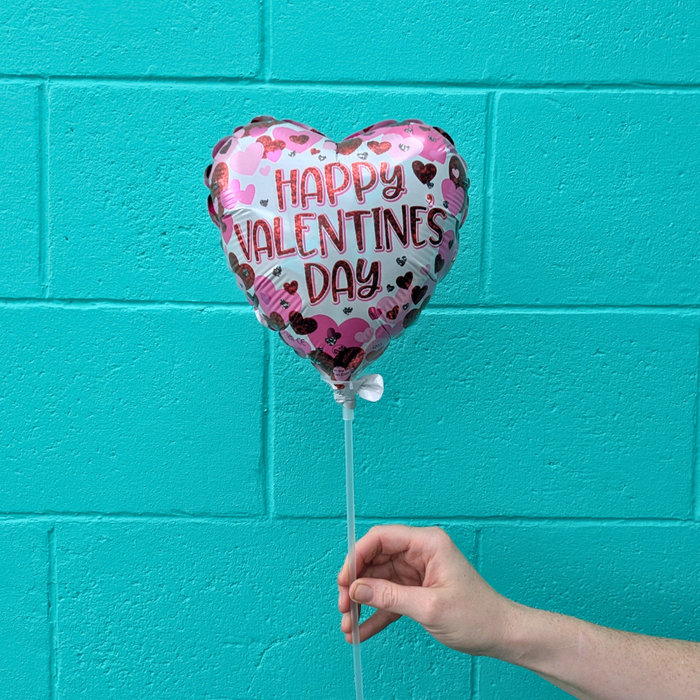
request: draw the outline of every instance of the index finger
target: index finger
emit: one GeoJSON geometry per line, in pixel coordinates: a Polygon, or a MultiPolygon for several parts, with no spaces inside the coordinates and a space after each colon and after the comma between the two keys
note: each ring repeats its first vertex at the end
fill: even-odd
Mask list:
{"type": "MultiPolygon", "coordinates": [[[[394,555],[414,549],[421,549],[428,543],[430,536],[428,528],[419,528],[402,525],[373,526],[356,544],[356,560],[358,577],[360,577],[365,567],[377,556],[381,554],[394,555]]],[[[336,580],[340,587],[349,587],[349,559],[347,555],[336,580]]]]}

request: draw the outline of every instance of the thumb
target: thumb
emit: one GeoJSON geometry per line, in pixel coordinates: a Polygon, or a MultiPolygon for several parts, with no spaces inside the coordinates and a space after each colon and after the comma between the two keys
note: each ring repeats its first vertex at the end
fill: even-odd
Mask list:
{"type": "Polygon", "coordinates": [[[423,614],[429,593],[427,589],[416,586],[402,586],[384,579],[361,578],[355,581],[350,590],[350,598],[358,603],[369,605],[375,608],[407,616],[418,622],[423,618],[423,614]]]}

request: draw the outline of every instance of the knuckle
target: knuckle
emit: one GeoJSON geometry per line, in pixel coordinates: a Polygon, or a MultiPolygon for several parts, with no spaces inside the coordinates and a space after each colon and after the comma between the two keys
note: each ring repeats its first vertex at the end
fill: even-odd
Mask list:
{"type": "Polygon", "coordinates": [[[384,609],[392,610],[397,606],[398,598],[396,590],[393,586],[388,585],[383,587],[379,595],[381,607],[384,609]]]}
{"type": "Polygon", "coordinates": [[[434,526],[429,528],[432,537],[437,543],[444,544],[452,542],[450,536],[441,528],[437,526],[434,526]]]}

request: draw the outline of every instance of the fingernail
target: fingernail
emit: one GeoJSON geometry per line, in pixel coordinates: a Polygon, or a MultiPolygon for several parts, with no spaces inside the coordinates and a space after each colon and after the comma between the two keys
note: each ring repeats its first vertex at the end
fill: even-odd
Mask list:
{"type": "Polygon", "coordinates": [[[373,595],[373,591],[371,587],[364,584],[358,584],[355,588],[353,598],[356,602],[365,603],[369,603],[372,599],[373,595]]]}

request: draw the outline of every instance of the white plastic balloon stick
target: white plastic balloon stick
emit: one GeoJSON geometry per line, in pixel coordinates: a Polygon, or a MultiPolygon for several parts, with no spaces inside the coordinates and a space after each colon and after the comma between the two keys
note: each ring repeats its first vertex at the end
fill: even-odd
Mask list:
{"type": "MultiPolygon", "coordinates": [[[[347,529],[349,564],[350,573],[349,588],[357,577],[355,542],[355,521],[353,463],[353,435],[354,399],[343,404],[343,413],[345,432],[346,493],[347,513],[347,529]]],[[[352,638],[356,700],[364,700],[363,691],[361,658],[359,632],[359,612],[357,603],[351,600],[351,608],[352,638]]]]}

